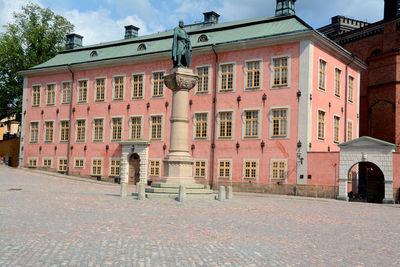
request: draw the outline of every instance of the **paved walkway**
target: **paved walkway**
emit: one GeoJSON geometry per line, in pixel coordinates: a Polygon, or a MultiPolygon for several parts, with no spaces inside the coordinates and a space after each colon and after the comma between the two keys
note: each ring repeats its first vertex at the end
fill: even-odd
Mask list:
{"type": "Polygon", "coordinates": [[[286,266],[400,266],[400,205],[381,205],[279,197],[237,196],[228,202],[189,200],[183,204],[169,199],[137,201],[132,196],[124,199],[119,198],[119,186],[112,184],[89,183],[0,166],[0,266],[286,266]]]}

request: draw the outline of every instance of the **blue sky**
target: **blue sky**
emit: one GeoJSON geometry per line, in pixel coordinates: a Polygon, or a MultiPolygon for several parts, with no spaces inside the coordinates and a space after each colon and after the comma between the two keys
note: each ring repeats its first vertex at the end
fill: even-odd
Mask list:
{"type": "MultiPolygon", "coordinates": [[[[139,36],[170,29],[176,26],[179,19],[183,19],[187,24],[203,20],[203,12],[214,10],[221,15],[220,20],[222,22],[273,15],[275,10],[276,0],[152,0],[32,0],[30,1],[48,8],[70,20],[75,26],[75,32],[84,36],[84,45],[122,39],[124,34],[124,26],[131,24],[140,27],[139,36]]],[[[316,28],[329,24],[331,16],[342,15],[370,22],[374,22],[383,18],[383,12],[384,0],[296,0],[296,14],[312,26],[316,28]]],[[[29,1],[19,0],[0,0],[0,26],[10,21],[12,12],[17,10],[29,1]]]]}

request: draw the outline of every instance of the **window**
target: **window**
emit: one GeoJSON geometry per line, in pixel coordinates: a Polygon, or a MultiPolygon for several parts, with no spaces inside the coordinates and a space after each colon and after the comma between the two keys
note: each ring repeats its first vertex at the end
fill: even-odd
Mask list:
{"type": "Polygon", "coordinates": [[[146,50],[146,45],[142,43],[142,44],[139,45],[137,49],[138,51],[142,51],[146,50]]]}
{"type": "Polygon", "coordinates": [[[326,87],[326,72],[327,64],[324,60],[320,59],[319,64],[319,88],[324,91],[325,91],[326,87]]]}
{"type": "Polygon", "coordinates": [[[288,57],[284,57],[280,58],[274,58],[273,61],[273,85],[274,87],[281,86],[288,86],[288,57]]]}
{"type": "Polygon", "coordinates": [[[104,121],[103,119],[94,119],[93,124],[94,130],[93,141],[103,141],[103,133],[104,125],[103,127],[104,121]]]}
{"type": "Polygon", "coordinates": [[[37,167],[37,158],[29,158],[28,161],[28,167],[33,167],[31,168],[36,167],[37,167]]]}
{"type": "Polygon", "coordinates": [[[157,73],[153,73],[153,96],[156,97],[160,97],[164,95],[163,89],[164,87],[164,73],[162,72],[155,72],[157,73]]]}
{"type": "Polygon", "coordinates": [[[50,121],[52,122],[45,122],[45,138],[44,142],[49,143],[53,142],[54,125],[54,122],[50,121]]]}
{"type": "Polygon", "coordinates": [[[151,116],[151,139],[154,140],[161,140],[162,136],[162,116],[151,116]]]}
{"type": "Polygon", "coordinates": [[[63,142],[68,141],[69,139],[69,121],[61,121],[60,124],[60,141],[63,142]]]}
{"type": "Polygon", "coordinates": [[[334,138],[333,142],[337,144],[339,143],[339,139],[340,127],[340,117],[336,116],[334,116],[334,138]]]}
{"type": "Polygon", "coordinates": [[[38,143],[39,139],[39,122],[31,122],[30,125],[30,143],[38,143]]]}
{"type": "Polygon", "coordinates": [[[288,109],[286,108],[282,108],[278,109],[273,109],[272,112],[272,123],[273,121],[272,137],[286,137],[287,135],[288,109]]]}
{"type": "Polygon", "coordinates": [[[208,118],[207,120],[208,114],[206,113],[198,113],[194,115],[195,119],[195,138],[207,138],[208,134],[207,132],[208,124],[208,118]]]}
{"type": "Polygon", "coordinates": [[[246,74],[247,78],[247,82],[246,89],[256,89],[260,88],[260,61],[256,61],[252,62],[247,62],[247,70],[246,68],[247,73],[246,74]]]}
{"type": "Polygon", "coordinates": [[[286,179],[286,161],[282,160],[273,160],[272,163],[272,180],[282,180],[286,179]]]}
{"type": "Polygon", "coordinates": [[[203,34],[199,36],[198,41],[199,42],[207,42],[208,41],[208,37],[205,35],[203,34]]]}
{"type": "Polygon", "coordinates": [[[159,177],[160,175],[160,161],[156,160],[150,160],[149,164],[150,168],[150,176],[155,177],[159,177]]]}
{"type": "Polygon", "coordinates": [[[122,139],[122,118],[113,118],[112,121],[112,126],[111,124],[112,130],[112,141],[118,141],[122,139]]]}
{"type": "Polygon", "coordinates": [[[56,85],[54,84],[49,84],[48,86],[47,84],[46,97],[46,105],[55,105],[55,95],[56,85]]]}
{"type": "Polygon", "coordinates": [[[197,73],[199,77],[198,83],[197,86],[196,93],[208,93],[209,77],[209,67],[201,67],[197,68],[197,73]]]}
{"type": "Polygon", "coordinates": [[[51,168],[52,166],[52,159],[45,159],[47,158],[43,159],[43,168],[51,168]]]}
{"type": "Polygon", "coordinates": [[[62,158],[64,159],[59,159],[58,164],[58,172],[65,172],[67,171],[67,167],[68,163],[67,159],[66,159],[62,158]]]}
{"type": "Polygon", "coordinates": [[[219,115],[219,137],[222,138],[231,138],[232,136],[232,112],[220,112],[219,115]]]}
{"type": "Polygon", "coordinates": [[[76,141],[79,142],[85,142],[86,136],[86,121],[84,120],[77,120],[76,133],[76,141]]]}
{"type": "Polygon", "coordinates": [[[226,65],[221,65],[221,87],[220,91],[232,91],[233,89],[234,69],[233,64],[224,64],[226,65]]]}
{"type": "Polygon", "coordinates": [[[318,112],[318,139],[321,140],[325,140],[325,112],[320,110],[318,112]]]}
{"type": "Polygon", "coordinates": [[[36,107],[40,106],[40,86],[33,86],[32,89],[32,107],[36,107]]]}
{"type": "Polygon", "coordinates": [[[143,74],[139,74],[137,75],[133,75],[133,87],[132,98],[142,98],[143,96],[143,80],[144,75],[143,74]]]}
{"type": "Polygon", "coordinates": [[[244,178],[247,179],[256,179],[258,175],[258,173],[257,169],[258,165],[256,160],[245,160],[244,163],[244,178]]]}
{"type": "Polygon", "coordinates": [[[105,79],[103,78],[98,78],[100,79],[96,79],[95,96],[95,101],[104,101],[105,99],[105,79]]]}
{"type": "Polygon", "coordinates": [[[119,176],[120,174],[120,160],[118,159],[113,159],[111,160],[110,169],[110,176],[119,176]]]}
{"type": "Polygon", "coordinates": [[[221,179],[230,179],[231,169],[231,162],[228,160],[220,160],[218,164],[218,178],[221,179]]]}
{"type": "Polygon", "coordinates": [[[353,139],[353,125],[352,121],[348,121],[347,124],[347,141],[349,141],[353,139]]]}
{"type": "Polygon", "coordinates": [[[84,159],[75,159],[75,161],[74,168],[77,169],[84,169],[84,159]]]}
{"type": "Polygon", "coordinates": [[[244,137],[250,138],[254,137],[258,137],[258,111],[246,111],[244,112],[245,126],[245,130],[244,137]]]}
{"type": "Polygon", "coordinates": [[[78,86],[78,103],[87,103],[87,97],[88,89],[87,84],[88,86],[88,81],[86,80],[82,81],[79,81],[78,86]]]}
{"type": "Polygon", "coordinates": [[[62,84],[62,89],[61,98],[62,96],[61,103],[64,104],[70,104],[71,102],[72,82],[65,82],[63,83],[62,84]]]}
{"type": "Polygon", "coordinates": [[[113,100],[123,100],[124,96],[124,77],[122,76],[120,77],[114,77],[114,91],[113,100]]]}
{"type": "Polygon", "coordinates": [[[336,68],[335,71],[335,96],[340,97],[341,93],[341,70],[340,70],[336,68]]]}
{"type": "Polygon", "coordinates": [[[348,101],[352,103],[353,103],[354,97],[354,78],[350,76],[349,76],[348,93],[348,101]]]}
{"type": "Polygon", "coordinates": [[[92,176],[101,176],[102,174],[102,159],[93,159],[92,162],[92,176]]]}
{"type": "Polygon", "coordinates": [[[132,117],[131,120],[131,135],[130,139],[136,140],[141,139],[141,134],[142,122],[142,118],[140,117],[132,117]]]}
{"type": "Polygon", "coordinates": [[[200,178],[205,179],[206,177],[206,161],[202,160],[196,160],[195,163],[195,172],[194,174],[195,178],[200,178]]]}

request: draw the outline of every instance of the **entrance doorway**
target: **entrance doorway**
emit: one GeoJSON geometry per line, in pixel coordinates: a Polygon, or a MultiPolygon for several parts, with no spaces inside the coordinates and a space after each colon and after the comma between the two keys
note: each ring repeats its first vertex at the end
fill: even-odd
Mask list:
{"type": "Polygon", "coordinates": [[[140,158],[138,154],[135,153],[131,155],[129,159],[129,178],[128,183],[134,185],[140,181],[140,158]]]}
{"type": "Polygon", "coordinates": [[[382,170],[375,164],[371,162],[359,162],[351,167],[348,173],[348,191],[349,201],[358,201],[374,203],[382,203],[385,196],[384,177],[382,170]]]}

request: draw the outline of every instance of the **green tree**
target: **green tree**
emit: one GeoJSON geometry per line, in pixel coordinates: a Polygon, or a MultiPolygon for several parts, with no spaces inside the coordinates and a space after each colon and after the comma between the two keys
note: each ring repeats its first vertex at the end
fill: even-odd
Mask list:
{"type": "Polygon", "coordinates": [[[30,3],[22,7],[22,11],[13,13],[13,21],[4,26],[6,31],[0,34],[0,119],[16,114],[20,114],[22,105],[23,79],[18,72],[44,62],[55,56],[60,51],[64,49],[65,45],[65,36],[73,31],[74,27],[68,20],[47,8],[43,8],[35,4],[30,3]]]}

